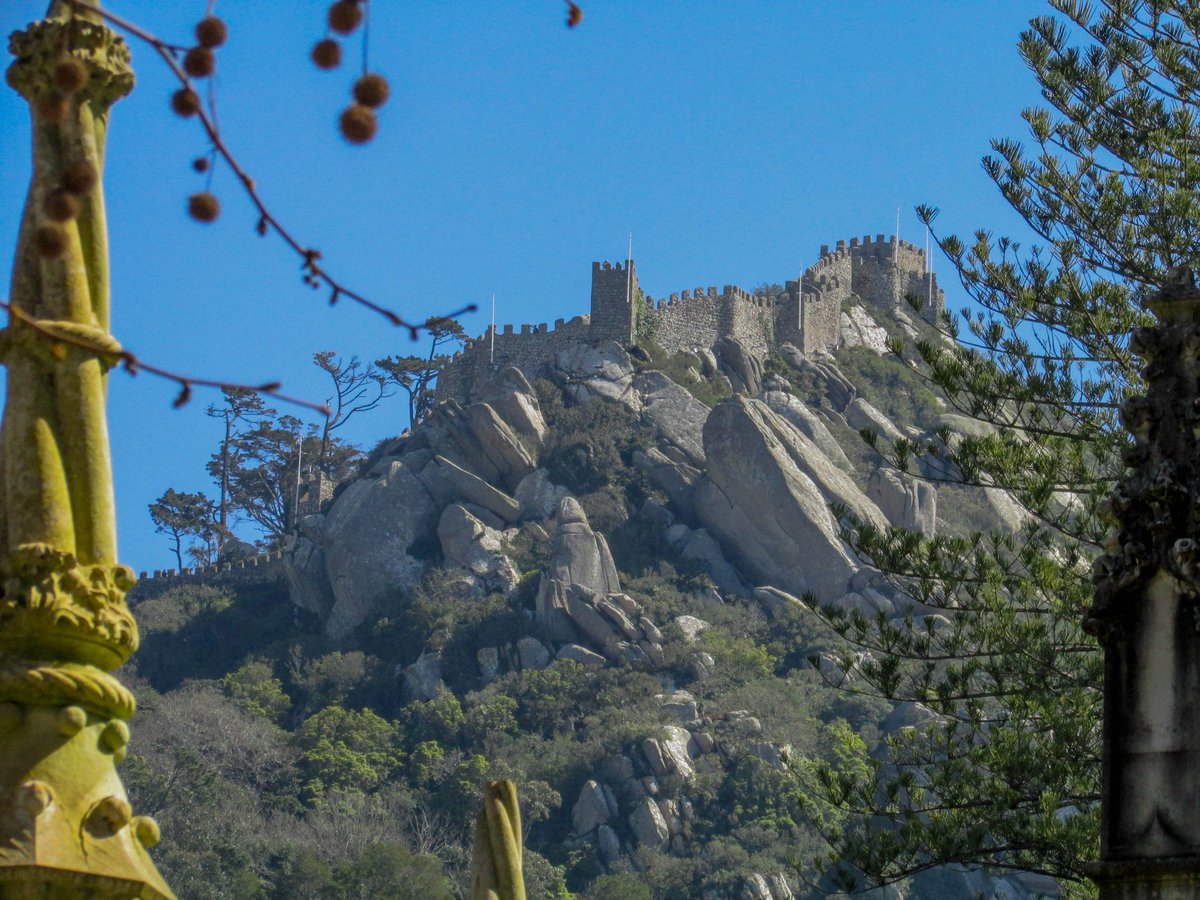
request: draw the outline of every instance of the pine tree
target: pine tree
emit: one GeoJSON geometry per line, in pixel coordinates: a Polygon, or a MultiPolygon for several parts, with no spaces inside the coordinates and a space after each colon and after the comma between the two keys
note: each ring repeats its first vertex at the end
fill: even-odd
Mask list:
{"type": "MultiPolygon", "coordinates": [[[[1033,143],[997,140],[984,168],[1034,235],[1030,246],[980,230],[969,244],[952,237],[940,239],[976,309],[944,324],[958,342],[926,341],[915,346],[922,366],[958,410],[982,424],[973,437],[944,432],[927,444],[899,441],[886,453],[893,464],[929,478],[1005,489],[1025,508],[1026,524],[1017,532],[925,539],[899,530],[883,532],[848,521],[846,537],[916,604],[903,624],[825,612],[864,657],[848,651],[845,664],[859,663],[857,688],[916,703],[917,725],[901,732],[865,779],[828,769],[824,781],[830,799],[857,812],[856,825],[832,838],[842,880],[892,881],[946,863],[1047,873],[1072,891],[1090,891],[1082,866],[1097,857],[1102,664],[1097,644],[1083,629],[1092,594],[1091,567],[1107,532],[1105,504],[1128,447],[1117,409],[1122,399],[1139,388],[1140,376],[1128,349],[1130,335],[1148,320],[1137,299],[1161,285],[1170,268],[1192,262],[1198,251],[1196,98],[1200,89],[1200,10],[1188,2],[1107,2],[1095,5],[1051,0],[1058,16],[1038,17],[1020,37],[1019,50],[1040,84],[1047,106],[1023,112],[1033,143]]],[[[922,208],[920,214],[932,224],[937,210],[922,208]]]]}

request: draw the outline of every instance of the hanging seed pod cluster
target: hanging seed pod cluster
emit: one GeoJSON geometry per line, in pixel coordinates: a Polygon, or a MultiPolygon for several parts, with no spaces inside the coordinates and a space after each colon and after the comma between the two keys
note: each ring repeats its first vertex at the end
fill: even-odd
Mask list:
{"type": "Polygon", "coordinates": [[[339,118],[339,127],[342,135],[349,143],[362,144],[369,142],[374,136],[378,127],[376,111],[387,101],[391,89],[385,77],[368,71],[366,62],[367,0],[337,0],[328,7],[327,17],[328,35],[315,44],[311,53],[312,62],[321,70],[329,71],[339,67],[343,58],[343,50],[339,38],[349,37],[361,29],[363,33],[363,75],[354,82],[351,91],[352,103],[343,110],[339,118]]]}
{"type": "MultiPolygon", "coordinates": [[[[217,16],[209,15],[197,22],[194,30],[195,44],[185,52],[182,61],[182,69],[190,79],[202,80],[211,78],[216,70],[216,50],[224,45],[228,38],[228,28],[225,22],[217,16]]],[[[189,196],[187,206],[189,215],[197,221],[205,223],[212,222],[219,216],[220,206],[217,197],[207,189],[189,196]]],[[[202,100],[191,84],[186,84],[172,94],[170,103],[173,111],[182,117],[189,118],[198,114],[202,107],[202,100]]],[[[209,171],[208,159],[204,159],[202,166],[193,161],[193,168],[198,172],[205,173],[209,171]]]]}

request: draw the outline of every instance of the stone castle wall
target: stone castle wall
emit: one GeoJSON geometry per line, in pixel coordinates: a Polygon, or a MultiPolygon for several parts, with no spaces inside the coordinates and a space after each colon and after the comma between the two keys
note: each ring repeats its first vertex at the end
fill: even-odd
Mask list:
{"type": "Polygon", "coordinates": [[[282,583],[285,578],[283,563],[283,551],[274,551],[234,562],[203,566],[141,572],[136,583],[128,595],[128,601],[132,604],[158,596],[170,588],[183,584],[195,584],[240,586],[271,583],[282,583]]]}
{"type": "Polygon", "coordinates": [[[737,339],[754,352],[765,356],[774,344],[774,304],[765,298],[754,296],[733,285],[725,285],[720,295],[715,286],[685,290],[657,301],[650,297],[646,298],[651,308],[653,337],[656,343],[670,353],[701,347],[710,347],[726,336],[737,339]]]}
{"type": "Polygon", "coordinates": [[[625,263],[593,262],[592,269],[591,312],[590,316],[592,341],[613,340],[625,347],[633,341],[636,317],[634,300],[638,295],[639,288],[635,264],[631,259],[625,263]]]}
{"type": "MultiPolygon", "coordinates": [[[[841,344],[841,314],[848,305],[861,302],[884,316],[908,309],[907,294],[931,301],[921,314],[932,322],[944,307],[944,296],[933,274],[927,271],[925,251],[910,243],[878,234],[822,246],[819,258],[777,298],[756,297],[733,285],[685,290],[657,301],[646,296],[653,339],[668,352],[712,347],[725,337],[736,339],[757,355],[766,356],[775,345],[790,341],[807,354],[832,351],[841,344]]],[[[505,366],[517,365],[531,377],[547,374],[560,352],[577,343],[612,340],[626,347],[635,341],[636,304],[639,288],[635,263],[631,259],[623,263],[593,262],[590,316],[557,321],[552,329],[545,325],[502,326],[493,337],[490,329],[454,356],[439,375],[435,391],[437,399],[470,398],[472,385],[481,384],[505,366]]]]}
{"type": "Polygon", "coordinates": [[[588,316],[576,316],[569,321],[557,320],[552,329],[545,323],[533,325],[527,323],[516,326],[509,324],[497,327],[493,345],[491,327],[477,339],[467,342],[462,351],[456,353],[438,375],[435,393],[439,400],[450,397],[463,398],[470,395],[472,385],[480,384],[494,373],[508,366],[520,367],[530,379],[546,374],[558,353],[578,343],[597,340],[588,316]]]}

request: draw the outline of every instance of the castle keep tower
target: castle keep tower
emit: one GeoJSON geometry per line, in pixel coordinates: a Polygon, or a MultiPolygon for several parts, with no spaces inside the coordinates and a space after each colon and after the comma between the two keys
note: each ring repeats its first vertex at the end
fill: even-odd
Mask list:
{"type": "Polygon", "coordinates": [[[607,262],[593,262],[592,273],[590,332],[590,340],[613,340],[623,346],[628,346],[633,343],[636,323],[636,300],[639,288],[635,266],[633,260],[627,260],[624,266],[607,262]]]}

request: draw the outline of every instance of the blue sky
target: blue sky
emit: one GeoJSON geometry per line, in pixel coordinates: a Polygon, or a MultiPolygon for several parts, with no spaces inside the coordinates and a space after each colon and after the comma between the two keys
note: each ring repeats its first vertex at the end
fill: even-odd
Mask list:
{"type": "MultiPolygon", "coordinates": [[[[357,41],[347,43],[348,64],[333,73],[317,72],[308,60],[309,47],[324,34],[324,3],[226,0],[217,7],[230,26],[230,42],[219,54],[217,88],[223,134],[277,216],[347,285],[415,320],[475,302],[485,311],[463,319],[469,333],[483,331],[493,290],[499,323],[548,322],[587,311],[591,260],[623,258],[631,230],[641,286],[654,297],[702,284],[782,282],[814,259],[821,243],[893,230],[898,206],[903,238],[924,241],[912,206],[925,202],[942,208],[941,229],[967,236],[979,228],[1019,235],[1022,228],[978,165],[992,137],[1026,137],[1019,112],[1040,99],[1014,45],[1027,20],[1048,10],[1043,2],[786,2],[782,0],[584,0],[584,23],[568,32],[559,0],[375,0],[369,62],[393,84],[376,141],[362,148],[342,143],[335,126],[360,60],[357,41]]],[[[343,303],[334,309],[299,281],[298,260],[277,239],[254,236],[255,215],[226,170],[213,177],[224,211],[215,225],[198,225],[183,214],[187,195],[204,187],[189,162],[208,148],[197,124],[174,117],[166,104],[174,85],[149,47],[132,42],[139,88],[113,110],[106,180],[112,248],[114,331],[123,344],[146,359],[197,376],[256,382],[280,378],[288,391],[321,401],[328,392],[311,354],[326,349],[370,359],[414,351],[404,334],[370,313],[343,303]]],[[[155,533],[145,508],[168,487],[214,492],[203,467],[220,434],[202,410],[216,396],[199,395],[185,410],[171,410],[174,389],[164,383],[114,373],[110,396],[122,560],[140,570],[174,565],[166,540],[155,533]]],[[[29,171],[28,122],[23,100],[0,90],[0,246],[12,248],[29,171]]],[[[111,0],[105,6],[175,43],[186,44],[205,3],[111,0]]],[[[348,425],[348,437],[368,447],[405,426],[401,397],[348,425]]],[[[41,15],[46,0],[5,0],[0,15],[4,34],[41,15]]],[[[0,289],[6,296],[12,251],[0,255],[0,289]]],[[[942,279],[952,305],[963,296],[951,279],[942,279]]]]}

